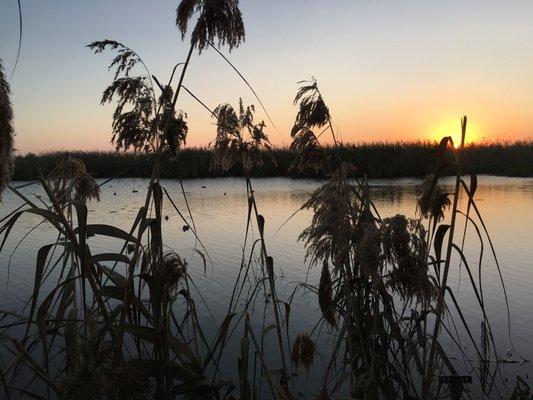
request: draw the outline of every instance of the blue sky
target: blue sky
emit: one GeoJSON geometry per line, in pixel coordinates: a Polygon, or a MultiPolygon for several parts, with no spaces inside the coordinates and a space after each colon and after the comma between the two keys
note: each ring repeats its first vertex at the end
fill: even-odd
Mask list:
{"type": "MultiPolygon", "coordinates": [[[[334,116],[338,130],[345,141],[433,139],[440,135],[457,133],[460,115],[467,114],[472,122],[472,140],[510,140],[533,137],[533,1],[445,1],[357,0],[345,1],[285,0],[240,0],[246,29],[246,43],[228,55],[256,88],[279,129],[268,131],[274,144],[287,144],[295,112],[292,101],[299,80],[316,76],[334,116]]],[[[154,74],[166,80],[173,65],[184,58],[187,48],[174,25],[176,1],[104,0],[81,1],[63,0],[22,0],[24,32],[20,64],[11,81],[17,133],[16,146],[21,152],[60,149],[110,149],[112,106],[99,106],[101,93],[112,77],[106,68],[112,54],[94,56],[85,46],[90,42],[106,38],[122,41],[140,53],[154,74]]],[[[254,103],[253,96],[231,69],[211,50],[194,57],[185,81],[187,86],[212,107],[222,102],[237,103],[239,96],[247,103],[254,103]]],[[[17,0],[4,0],[0,6],[0,55],[9,73],[16,55],[18,35],[17,0]]],[[[208,113],[184,94],[178,105],[189,114],[189,145],[207,145],[216,134],[208,113]]]]}

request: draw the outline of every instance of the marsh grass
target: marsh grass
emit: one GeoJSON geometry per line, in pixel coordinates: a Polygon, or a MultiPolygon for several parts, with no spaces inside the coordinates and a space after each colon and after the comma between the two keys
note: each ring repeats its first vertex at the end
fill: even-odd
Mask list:
{"type": "MultiPolygon", "coordinates": [[[[4,398],[117,399],[250,399],[271,398],[285,400],[298,398],[353,399],[440,398],[439,375],[457,375],[456,367],[441,344],[444,336],[453,340],[485,396],[496,397],[505,386],[499,374],[498,352],[483,298],[481,259],[476,272],[462,252],[466,230],[461,233],[459,219],[475,227],[480,243],[487,243],[501,274],[495,251],[474,198],[477,186],[476,161],[465,148],[466,118],[462,122],[463,141],[457,150],[447,137],[437,147],[423,143],[421,147],[432,151],[433,172],[422,189],[418,218],[381,215],[370,195],[364,160],[348,157],[350,149],[335,136],[330,113],[316,80],[303,83],[295,98],[298,111],[292,131],[294,158],[286,157],[283,167],[301,173],[310,170],[327,178],[301,207],[312,211],[311,225],[301,233],[311,265],[322,267],[319,283],[303,283],[297,287],[308,296],[317,294],[321,313],[314,330],[295,333],[289,321],[294,297],[280,298],[274,258],[269,254],[265,228],[270,223],[263,215],[252,184],[256,172],[267,165],[265,157],[272,153],[264,122],[254,121],[254,107],[222,105],[208,112],[216,119],[217,133],[213,151],[180,149],[186,138],[185,112],[175,111],[182,85],[194,49],[202,50],[214,43],[236,48],[245,38],[237,0],[183,0],[177,9],[177,24],[183,37],[194,14],[198,17],[177,84],[173,83],[176,67],[165,85],[152,75],[142,58],[126,45],[106,39],[89,45],[95,51],[111,50],[117,52],[110,66],[115,69],[114,79],[104,92],[102,102],[116,101],[112,139],[119,150],[130,148],[136,153],[114,156],[124,167],[110,175],[127,174],[141,162],[150,166],[148,194],[129,230],[90,221],[86,201],[98,201],[99,187],[88,173],[97,167],[71,155],[58,161],[56,154],[44,157],[50,164],[37,177],[47,197],[36,205],[11,186],[11,190],[24,201],[24,206],[8,214],[0,223],[1,252],[22,214],[33,213],[56,230],[57,240],[37,249],[33,293],[22,313],[3,310],[0,322],[1,341],[0,380],[4,398]],[[187,151],[211,162],[208,171],[240,171],[246,188],[248,208],[241,262],[228,307],[213,333],[201,319],[197,307],[205,301],[188,270],[188,260],[166,246],[162,228],[163,204],[170,204],[196,239],[195,250],[207,264],[212,262],[198,232],[183,189],[185,209],[181,210],[160,181],[166,164],[182,178],[187,151]],[[471,334],[473,321],[468,321],[447,282],[453,254],[459,255],[482,314],[483,338],[477,339],[471,334]],[[88,238],[100,236],[119,244],[114,251],[101,253],[88,238]],[[454,193],[443,193],[438,186],[439,179],[451,170],[456,175],[454,193]],[[455,329],[457,321],[475,352],[474,362],[464,349],[455,329]],[[301,383],[315,367],[322,377],[310,387],[301,383]],[[331,339],[322,359],[317,344],[324,335],[331,339]],[[238,381],[230,381],[223,365],[234,365],[238,381]],[[239,342],[239,352],[227,354],[230,340],[239,342]],[[323,146],[323,135],[331,135],[332,147],[323,146]],[[459,197],[466,196],[467,208],[461,211],[459,197]],[[468,184],[463,177],[465,170],[471,175],[468,184]]],[[[373,146],[377,153],[397,150],[383,145],[373,146]]],[[[526,391],[520,380],[514,395],[526,391]]]]}
{"type": "MultiPolygon", "coordinates": [[[[439,143],[421,142],[406,142],[404,143],[388,143],[344,144],[340,150],[343,159],[357,167],[353,174],[370,178],[423,177],[432,170],[439,143]]],[[[154,156],[149,154],[136,154],[131,152],[79,151],[53,151],[14,156],[15,171],[12,179],[20,181],[37,179],[39,171],[48,172],[67,154],[82,160],[91,174],[96,178],[109,178],[115,176],[149,178],[154,160],[154,156]]],[[[533,157],[533,143],[527,141],[510,143],[486,143],[466,146],[465,150],[475,166],[478,174],[524,177],[533,177],[533,166],[530,161],[533,157]]],[[[238,164],[226,171],[211,168],[213,147],[199,148],[186,147],[181,149],[177,158],[160,160],[160,178],[180,178],[185,179],[210,177],[243,176],[242,167],[238,164]]],[[[292,149],[273,147],[261,166],[255,166],[251,172],[257,177],[286,177],[325,178],[328,172],[312,168],[298,169],[296,160],[300,151],[295,143],[292,149]]],[[[322,151],[308,152],[305,157],[317,165],[321,164],[322,151]]],[[[327,154],[331,155],[335,151],[329,146],[324,146],[327,154]]],[[[453,175],[453,170],[449,167],[444,175],[453,175]]]]}

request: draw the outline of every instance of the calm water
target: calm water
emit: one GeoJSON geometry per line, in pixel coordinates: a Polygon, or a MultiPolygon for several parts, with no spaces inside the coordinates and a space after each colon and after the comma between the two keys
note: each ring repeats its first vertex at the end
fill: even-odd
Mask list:
{"type": "MultiPolygon", "coordinates": [[[[511,309],[513,350],[508,337],[505,303],[498,274],[486,242],[482,262],[484,296],[502,358],[507,357],[511,360],[533,359],[533,216],[533,179],[505,178],[484,176],[479,179],[477,201],[493,240],[502,268],[511,309]]],[[[246,221],[247,205],[244,182],[241,178],[191,180],[183,182],[199,237],[206,248],[212,263],[208,263],[206,274],[200,257],[194,252],[195,242],[192,232],[182,230],[183,223],[177,213],[166,202],[164,213],[169,219],[163,222],[165,244],[187,258],[190,270],[215,320],[219,322],[225,312],[233,283],[240,266],[246,221]]],[[[312,268],[304,261],[305,251],[302,243],[297,241],[299,233],[310,223],[310,213],[306,211],[298,212],[275,236],[274,233],[293,212],[297,210],[320,182],[312,180],[292,180],[283,178],[255,179],[254,184],[260,212],[265,216],[269,251],[274,258],[282,298],[287,299],[300,281],[318,285],[319,268],[312,268]]],[[[39,217],[28,215],[20,219],[0,256],[0,309],[21,309],[23,302],[31,292],[36,254],[38,248],[55,240],[54,228],[45,224],[37,225],[40,221],[39,217]]],[[[103,187],[101,203],[89,203],[89,223],[103,223],[112,224],[128,230],[145,198],[147,180],[121,179],[103,187]]],[[[421,182],[413,179],[377,180],[371,182],[371,194],[382,217],[398,214],[415,215],[416,186],[421,182]]],[[[466,273],[454,262],[449,285],[458,290],[458,298],[465,313],[472,322],[474,335],[479,335],[481,316],[477,308],[466,273]]],[[[316,298],[303,296],[303,290],[295,293],[291,319],[294,332],[310,330],[318,318],[316,298]]],[[[476,266],[481,248],[473,230],[469,230],[465,253],[472,264],[476,266]]],[[[178,181],[167,180],[162,182],[185,215],[187,211],[178,181]]],[[[531,363],[504,365],[506,375],[532,375],[533,369],[531,363]]],[[[0,207],[0,218],[22,203],[9,191],[0,207]]],[[[115,242],[91,237],[91,241],[101,252],[117,250],[115,242]]],[[[22,192],[38,203],[39,186],[24,188],[22,192]]],[[[458,368],[465,372],[463,363],[458,361],[458,368]]],[[[210,320],[204,306],[202,313],[210,320]]],[[[257,238],[257,232],[252,232],[252,236],[257,238]]]]}

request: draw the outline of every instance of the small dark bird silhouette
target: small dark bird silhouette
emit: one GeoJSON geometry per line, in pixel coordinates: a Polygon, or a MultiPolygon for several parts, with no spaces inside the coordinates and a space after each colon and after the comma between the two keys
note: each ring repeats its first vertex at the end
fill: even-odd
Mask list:
{"type": "Polygon", "coordinates": [[[184,233],[185,232],[188,231],[190,228],[188,225],[183,225],[182,229],[184,233]]]}
{"type": "Polygon", "coordinates": [[[202,185],[202,188],[206,188],[205,184],[203,187],[202,185]]]}
{"type": "Polygon", "coordinates": [[[226,192],[224,192],[224,196],[226,196],[226,192]]]}
{"type": "Polygon", "coordinates": [[[138,190],[132,190],[133,193],[138,193],[138,190]]]}
{"type": "Polygon", "coordinates": [[[115,192],[112,194],[116,196],[116,192],[115,192]]]}
{"type": "Polygon", "coordinates": [[[167,214],[165,217],[166,222],[167,221],[169,220],[169,216],[167,214]]]}

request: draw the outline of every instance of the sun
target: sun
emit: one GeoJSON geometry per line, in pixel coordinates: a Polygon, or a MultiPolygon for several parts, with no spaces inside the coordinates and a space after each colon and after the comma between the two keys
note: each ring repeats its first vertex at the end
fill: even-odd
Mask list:
{"type": "MultiPolygon", "coordinates": [[[[432,135],[432,139],[438,142],[444,137],[449,136],[452,138],[455,148],[459,148],[461,141],[461,122],[459,118],[451,120],[452,119],[448,120],[440,124],[433,130],[432,135]]],[[[472,144],[478,141],[479,136],[478,135],[479,130],[476,124],[468,120],[466,132],[465,144],[472,144]]]]}

